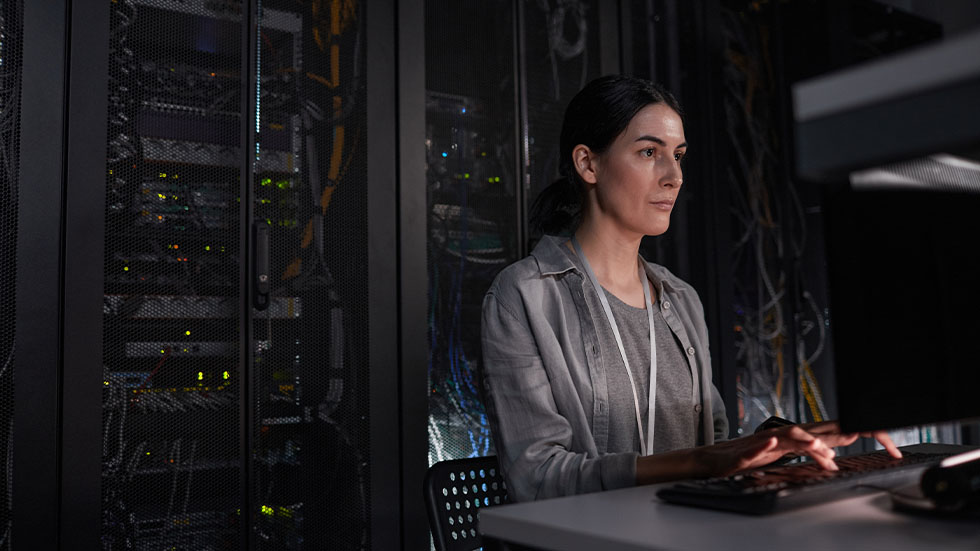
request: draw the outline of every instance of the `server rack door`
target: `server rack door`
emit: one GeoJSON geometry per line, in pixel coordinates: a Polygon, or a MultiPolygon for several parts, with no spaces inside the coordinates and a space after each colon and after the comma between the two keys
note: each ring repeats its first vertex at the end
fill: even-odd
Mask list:
{"type": "Polygon", "coordinates": [[[103,549],[240,549],[242,526],[241,392],[243,387],[241,266],[247,256],[241,240],[244,156],[241,127],[246,123],[242,93],[246,52],[243,43],[247,2],[191,0],[126,0],[111,3],[108,39],[108,96],[104,207],[104,255],[103,324],[101,541],[103,549]]]}
{"type": "Polygon", "coordinates": [[[425,134],[427,223],[429,376],[429,464],[446,459],[487,455],[494,453],[484,408],[479,396],[477,365],[481,359],[479,334],[481,299],[499,270],[518,258],[519,205],[515,7],[513,0],[497,0],[478,3],[439,1],[425,3],[425,134]]]}
{"type": "Polygon", "coordinates": [[[14,398],[13,373],[14,338],[16,327],[16,288],[17,198],[20,185],[18,168],[20,128],[21,57],[23,18],[22,1],[0,3],[0,36],[4,37],[0,50],[0,66],[5,68],[4,78],[0,82],[0,147],[0,257],[15,260],[0,267],[0,364],[0,456],[4,462],[6,475],[0,479],[0,549],[10,549],[11,525],[12,521],[10,475],[12,464],[12,441],[14,398]]]}
{"type": "Polygon", "coordinates": [[[368,225],[366,70],[365,58],[366,2],[309,2],[266,0],[257,20],[255,72],[258,76],[254,176],[252,195],[255,278],[253,290],[252,440],[252,520],[257,550],[366,549],[371,545],[370,462],[369,316],[368,225]]]}
{"type": "MultiPolygon", "coordinates": [[[[528,210],[542,190],[559,178],[559,139],[565,108],[573,96],[589,81],[600,75],[600,6],[598,0],[581,0],[573,2],[523,2],[521,33],[523,38],[522,58],[522,126],[527,139],[521,141],[524,146],[524,178],[528,210]]],[[[542,236],[532,228],[528,228],[528,250],[542,236]]],[[[606,36],[606,42],[612,41],[613,36],[606,36]]]]}
{"type": "Polygon", "coordinates": [[[21,98],[23,74],[24,20],[24,6],[22,1],[0,2],[0,67],[3,71],[0,80],[0,256],[6,260],[0,270],[0,453],[4,466],[4,475],[0,480],[0,550],[12,549],[13,506],[14,440],[16,396],[14,379],[18,364],[15,360],[16,338],[19,326],[18,309],[18,269],[21,264],[18,252],[20,197],[23,188],[20,171],[21,119],[21,98]]]}

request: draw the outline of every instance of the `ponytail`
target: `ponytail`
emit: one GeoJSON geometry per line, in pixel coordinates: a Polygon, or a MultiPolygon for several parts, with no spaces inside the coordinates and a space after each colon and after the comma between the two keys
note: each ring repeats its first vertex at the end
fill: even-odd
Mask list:
{"type": "Polygon", "coordinates": [[[555,181],[544,189],[537,197],[530,208],[529,217],[530,228],[533,234],[562,235],[574,231],[581,219],[584,196],[582,185],[574,176],[568,175],[555,181]]]}

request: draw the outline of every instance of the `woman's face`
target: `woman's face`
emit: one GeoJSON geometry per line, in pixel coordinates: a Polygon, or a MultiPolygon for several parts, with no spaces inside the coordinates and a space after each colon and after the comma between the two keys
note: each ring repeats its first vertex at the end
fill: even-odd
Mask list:
{"type": "Polygon", "coordinates": [[[626,128],[602,154],[596,155],[580,144],[572,153],[580,175],[595,192],[590,194],[589,215],[606,218],[626,232],[647,235],[660,235],[668,229],[670,214],[682,183],[681,160],[686,151],[687,145],[680,116],[667,105],[660,103],[646,106],[635,115],[626,128]],[[585,160],[586,170],[581,169],[580,160],[585,160]]]}

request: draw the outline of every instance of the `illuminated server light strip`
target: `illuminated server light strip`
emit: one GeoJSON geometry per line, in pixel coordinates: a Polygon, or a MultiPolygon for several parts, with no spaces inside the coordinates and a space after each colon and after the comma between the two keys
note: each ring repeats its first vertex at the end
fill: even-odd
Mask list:
{"type": "Polygon", "coordinates": [[[302,422],[302,418],[299,416],[289,416],[285,417],[265,418],[261,420],[261,425],[278,425],[293,424],[297,424],[302,422]]]}
{"type": "Polygon", "coordinates": [[[125,345],[126,357],[159,357],[170,348],[172,357],[200,357],[235,356],[238,352],[238,344],[231,342],[130,342],[125,345]]]}
{"type": "MultiPolygon", "coordinates": [[[[175,162],[227,167],[236,167],[239,162],[239,148],[208,143],[156,138],[142,137],[141,141],[144,159],[154,161],[175,162]]],[[[255,169],[260,172],[275,172],[284,173],[293,172],[296,163],[293,155],[287,152],[271,150],[260,150],[255,169]]]]}
{"type": "MultiPolygon", "coordinates": [[[[126,319],[224,319],[236,317],[238,305],[235,300],[227,297],[211,296],[142,295],[105,295],[103,301],[103,315],[121,315],[128,301],[138,301],[139,305],[132,311],[125,314],[126,319]]],[[[303,310],[301,297],[273,297],[265,315],[273,319],[292,319],[301,317],[303,310]]]]}

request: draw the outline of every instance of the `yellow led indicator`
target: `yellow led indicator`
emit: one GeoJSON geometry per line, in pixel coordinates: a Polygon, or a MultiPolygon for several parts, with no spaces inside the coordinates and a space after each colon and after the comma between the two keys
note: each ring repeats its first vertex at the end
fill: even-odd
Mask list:
{"type": "Polygon", "coordinates": [[[229,379],[230,376],[228,371],[224,371],[223,376],[223,377],[225,380],[229,379]]]}
{"type": "Polygon", "coordinates": [[[104,385],[107,386],[109,386],[110,382],[109,384],[109,381],[104,381],[104,385]]]}
{"type": "Polygon", "coordinates": [[[158,177],[159,176],[161,178],[166,178],[167,176],[167,174],[165,173],[159,173],[158,177]]]}
{"type": "Polygon", "coordinates": [[[470,174],[468,173],[464,173],[464,179],[468,179],[470,176],[470,174]]]}
{"type": "Polygon", "coordinates": [[[205,249],[206,251],[210,251],[210,246],[206,246],[205,249]]]}
{"type": "Polygon", "coordinates": [[[129,271],[129,267],[127,266],[126,266],[122,269],[125,271],[129,271]]]}
{"type": "Polygon", "coordinates": [[[190,334],[191,336],[191,332],[192,331],[189,330],[185,331],[185,334],[189,336],[190,334]]]}
{"type": "Polygon", "coordinates": [[[198,375],[198,380],[203,380],[203,372],[199,372],[198,375]]]}
{"type": "Polygon", "coordinates": [[[165,350],[163,349],[160,350],[161,354],[165,354],[165,350]]]}
{"type": "Polygon", "coordinates": [[[147,455],[151,455],[151,452],[147,451],[146,454],[147,455]]]}
{"type": "Polygon", "coordinates": [[[271,507],[264,505],[262,506],[261,507],[261,512],[266,515],[270,516],[274,514],[274,509],[271,507]]]}

